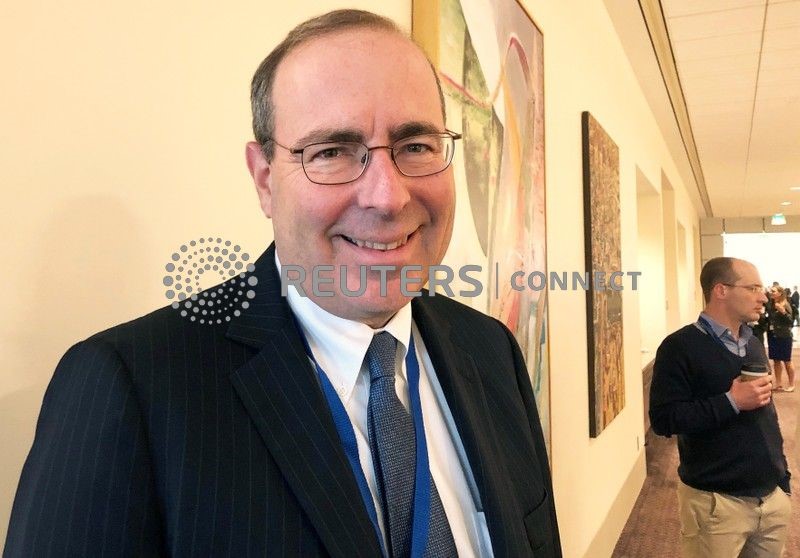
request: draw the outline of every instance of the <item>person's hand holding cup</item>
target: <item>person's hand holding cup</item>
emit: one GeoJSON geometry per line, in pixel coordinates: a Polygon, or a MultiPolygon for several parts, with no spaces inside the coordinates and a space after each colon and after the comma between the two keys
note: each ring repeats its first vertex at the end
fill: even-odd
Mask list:
{"type": "Polygon", "coordinates": [[[742,367],[740,374],[733,382],[730,389],[730,393],[737,407],[741,411],[747,411],[757,409],[767,405],[771,399],[772,378],[766,364],[762,363],[745,363],[742,367]]]}

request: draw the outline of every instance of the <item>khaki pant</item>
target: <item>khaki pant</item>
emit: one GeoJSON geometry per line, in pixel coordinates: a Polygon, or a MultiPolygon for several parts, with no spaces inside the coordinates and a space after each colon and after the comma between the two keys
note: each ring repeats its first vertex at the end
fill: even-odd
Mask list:
{"type": "Polygon", "coordinates": [[[785,543],[791,512],[791,499],[780,487],[764,498],[736,497],[719,493],[698,490],[678,482],[678,497],[681,528],[682,551],[684,558],[780,558],[785,543]]]}

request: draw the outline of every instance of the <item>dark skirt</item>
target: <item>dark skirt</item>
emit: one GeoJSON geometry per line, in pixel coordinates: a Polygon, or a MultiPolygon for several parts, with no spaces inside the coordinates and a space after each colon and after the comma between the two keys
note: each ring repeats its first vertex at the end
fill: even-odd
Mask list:
{"type": "Polygon", "coordinates": [[[776,337],[772,332],[768,335],[769,359],[774,360],[787,362],[791,361],[792,347],[792,337],[776,337]]]}

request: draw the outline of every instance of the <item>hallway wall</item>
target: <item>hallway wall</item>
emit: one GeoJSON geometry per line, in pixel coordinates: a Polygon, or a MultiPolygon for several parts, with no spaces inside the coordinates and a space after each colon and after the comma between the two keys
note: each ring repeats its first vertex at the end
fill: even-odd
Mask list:
{"type": "MultiPolygon", "coordinates": [[[[654,186],[663,206],[662,174],[672,186],[672,215],[664,216],[662,233],[677,236],[679,221],[687,232],[698,226],[698,214],[684,184],[602,2],[571,0],[560,2],[530,0],[524,3],[544,34],[545,74],[548,265],[551,270],[582,270],[584,253],[582,200],[580,112],[588,109],[619,147],[622,226],[622,268],[626,270],[664,269],[663,247],[640,248],[646,252],[639,254],[637,206],[637,169],[654,186]]],[[[642,386],[639,293],[627,290],[623,293],[624,349],[626,406],[596,440],[588,435],[588,394],[585,298],[584,292],[554,291],[550,293],[550,350],[552,402],[554,488],[566,557],[609,557],[645,478],[642,386]]],[[[687,236],[685,246],[687,285],[672,284],[676,290],[694,296],[689,269],[694,270],[695,242],[687,236]]],[[[676,301],[675,325],[692,320],[697,307],[676,301]]],[[[672,322],[647,330],[654,346],[668,333],[672,322]]],[[[659,290],[664,279],[645,275],[641,279],[659,290]]],[[[663,320],[656,309],[652,321],[663,320]]]]}

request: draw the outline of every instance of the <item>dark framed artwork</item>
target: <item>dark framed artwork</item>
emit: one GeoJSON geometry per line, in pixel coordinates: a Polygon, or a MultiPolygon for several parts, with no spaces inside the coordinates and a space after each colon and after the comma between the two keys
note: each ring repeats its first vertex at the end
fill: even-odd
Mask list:
{"type": "Polygon", "coordinates": [[[622,292],[595,280],[595,272],[602,272],[606,278],[612,272],[621,270],[621,258],[620,239],[621,235],[620,212],[619,151],[615,143],[589,112],[582,112],[584,206],[585,266],[590,278],[587,294],[587,348],[588,356],[590,437],[597,437],[621,411],[625,404],[623,353],[622,292]]]}
{"type": "Polygon", "coordinates": [[[465,264],[481,264],[483,271],[482,284],[487,287],[483,298],[466,298],[463,302],[500,320],[513,332],[525,356],[548,448],[550,444],[550,404],[546,290],[514,290],[509,279],[516,271],[547,273],[545,212],[543,35],[520,3],[514,0],[414,0],[412,35],[435,65],[445,96],[448,127],[464,135],[453,162],[457,200],[453,239],[444,262],[453,267],[465,264]]]}

